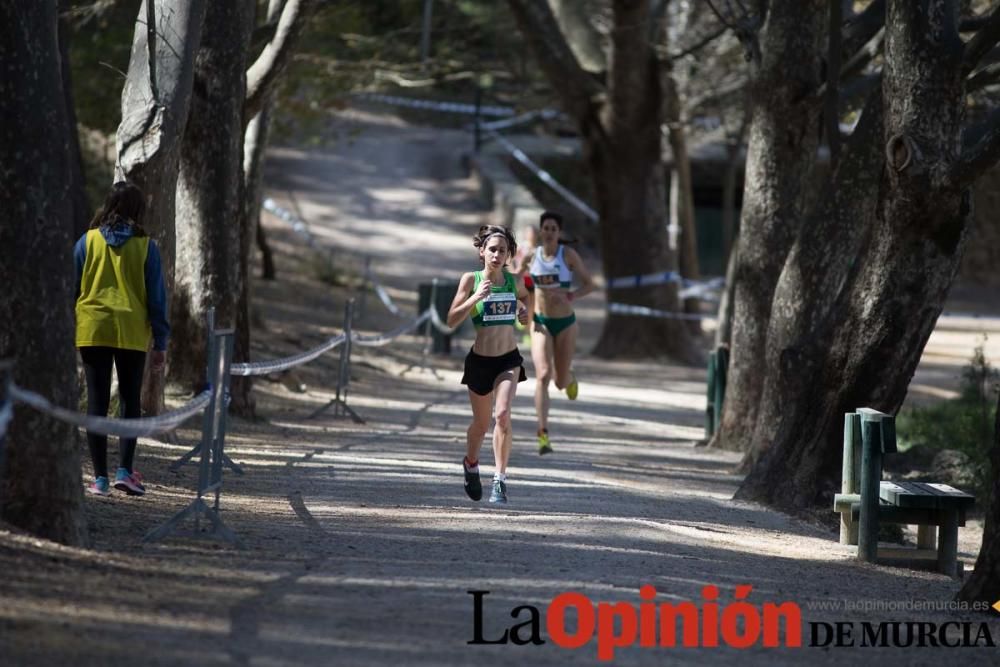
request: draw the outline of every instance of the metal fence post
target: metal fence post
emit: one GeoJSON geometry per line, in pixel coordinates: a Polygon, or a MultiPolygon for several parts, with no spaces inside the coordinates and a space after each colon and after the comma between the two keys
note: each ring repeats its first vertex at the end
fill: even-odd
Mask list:
{"type": "Polygon", "coordinates": [[[345,316],[343,328],[345,339],[344,343],[341,347],[338,369],[336,392],[336,397],[313,412],[308,418],[313,418],[324,412],[330,407],[334,408],[334,418],[348,416],[357,423],[365,423],[364,419],[359,416],[347,403],[348,389],[350,378],[350,358],[353,345],[352,340],[352,325],[354,314],[354,300],[352,297],[345,305],[345,316]]]}
{"type": "MultiPolygon", "coordinates": [[[[10,359],[0,360],[0,481],[1,483],[4,477],[6,431],[13,416],[13,399],[11,395],[11,386],[13,379],[13,373],[14,361],[10,359]]],[[[2,493],[4,484],[0,483],[0,501],[2,505],[3,497],[2,493]]]]}
{"type": "MultiPolygon", "coordinates": [[[[215,308],[209,308],[205,314],[207,336],[208,360],[207,359],[206,381],[210,386],[215,387],[211,375],[211,359],[213,340],[215,333],[215,308]]],[[[202,449],[204,443],[199,443],[186,453],[171,464],[168,469],[175,472],[195,457],[202,449]]],[[[230,468],[236,474],[242,475],[245,473],[240,466],[230,459],[227,455],[223,454],[222,459],[223,464],[230,468]]],[[[227,393],[229,385],[230,378],[226,378],[226,383],[227,393]]]]}
{"type": "Polygon", "coordinates": [[[366,255],[364,261],[363,281],[358,308],[358,312],[357,316],[359,320],[364,319],[366,312],[366,306],[368,291],[374,288],[374,283],[371,272],[371,255],[366,255]]]}
{"type": "Polygon", "coordinates": [[[201,517],[207,519],[212,527],[211,535],[217,535],[226,541],[242,547],[240,540],[223,522],[219,514],[219,503],[222,481],[222,466],[225,459],[224,444],[230,370],[232,355],[234,334],[233,330],[210,332],[208,346],[207,378],[211,389],[211,398],[203,416],[202,439],[199,449],[201,455],[196,498],[186,507],[160,526],[149,532],[144,538],[144,542],[157,541],[173,533],[182,521],[189,516],[194,517],[194,531],[187,536],[202,538],[201,517]],[[205,501],[205,496],[214,492],[215,496],[214,506],[210,507],[205,501]]]}

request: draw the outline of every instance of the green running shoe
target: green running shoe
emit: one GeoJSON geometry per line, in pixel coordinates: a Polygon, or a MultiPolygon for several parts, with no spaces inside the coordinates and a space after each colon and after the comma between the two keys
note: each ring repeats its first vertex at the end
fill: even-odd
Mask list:
{"type": "Polygon", "coordinates": [[[537,438],[539,455],[545,455],[554,451],[551,446],[547,430],[542,430],[538,432],[537,438]]]}
{"type": "Polygon", "coordinates": [[[574,373],[572,380],[565,389],[567,397],[571,400],[576,400],[578,395],[578,391],[579,389],[577,380],[574,373]]]}

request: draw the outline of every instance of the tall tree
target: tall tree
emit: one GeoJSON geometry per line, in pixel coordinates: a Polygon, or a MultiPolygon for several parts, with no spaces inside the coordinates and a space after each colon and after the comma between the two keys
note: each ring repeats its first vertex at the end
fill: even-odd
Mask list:
{"type": "Polygon", "coordinates": [[[714,441],[715,445],[738,450],[756,423],[757,399],[764,381],[758,365],[764,354],[773,293],[780,270],[802,220],[819,141],[816,125],[819,109],[812,98],[820,83],[826,21],[824,9],[829,0],[774,1],[754,14],[729,18],[735,30],[742,30],[751,69],[751,117],[741,223],[741,237],[734,267],[730,360],[726,399],[721,424],[714,441]],[[747,27],[759,24],[759,31],[753,32],[747,27]]]}
{"type": "MultiPolygon", "coordinates": [[[[121,97],[122,119],[116,134],[117,150],[116,179],[127,179],[139,186],[147,196],[146,228],[161,246],[169,299],[173,294],[175,243],[175,197],[181,140],[187,124],[194,80],[194,62],[201,38],[206,0],[143,0],[137,16],[128,73],[121,97]]],[[[163,408],[163,376],[147,368],[143,389],[143,408],[146,413],[158,414],[163,408]]]]}
{"type": "MultiPolygon", "coordinates": [[[[0,163],[3,167],[0,190],[0,280],[4,286],[0,300],[0,358],[15,358],[14,380],[22,387],[39,392],[63,407],[76,405],[73,304],[76,288],[72,257],[73,217],[69,168],[70,138],[60,67],[56,0],[39,0],[28,3],[0,3],[0,163]]],[[[2,515],[7,521],[40,536],[71,545],[85,544],[86,536],[82,506],[82,483],[74,428],[26,408],[18,408],[9,429],[2,493],[2,515]]]]}
{"type": "Polygon", "coordinates": [[[990,452],[990,458],[993,482],[990,503],[986,510],[983,542],[978,555],[974,570],[963,586],[958,595],[959,599],[971,601],[985,601],[991,605],[1000,599],[1000,523],[1000,448],[1000,397],[998,397],[998,406],[995,419],[993,445],[990,452]]]}
{"type": "MultiPolygon", "coordinates": [[[[671,248],[666,230],[666,198],[664,170],[661,159],[661,130],[663,95],[658,61],[649,36],[650,3],[646,0],[614,0],[612,7],[611,43],[606,87],[588,73],[579,63],[545,0],[509,0],[509,5],[540,66],[560,98],[565,111],[577,122],[584,145],[584,151],[593,181],[600,226],[600,237],[604,273],[608,278],[677,270],[677,253],[671,248]]],[[[604,356],[630,355],[643,356],[666,354],[685,361],[694,361],[701,357],[683,320],[642,318],[612,313],[608,316],[595,352],[604,356]]],[[[632,289],[609,289],[609,301],[628,303],[674,312],[680,310],[676,285],[661,285],[632,289]]]]}
{"type": "MultiPolygon", "coordinates": [[[[244,140],[244,180],[247,193],[244,202],[247,229],[252,231],[262,256],[262,276],[266,279],[275,279],[275,270],[272,256],[260,219],[260,210],[263,198],[262,177],[266,150],[269,138],[272,108],[274,103],[274,91],[280,76],[287,66],[301,33],[317,6],[315,0],[269,0],[265,24],[275,26],[274,33],[248,71],[248,90],[244,119],[247,123],[244,140]]],[[[247,253],[249,264],[249,249],[247,253]]]]}
{"type": "Polygon", "coordinates": [[[71,5],[71,0],[59,0],[60,17],[59,22],[60,67],[68,123],[70,156],[68,165],[70,170],[71,186],[70,198],[73,206],[74,236],[81,236],[88,227],[91,212],[86,190],[82,154],[79,140],[69,57],[72,30],[71,22],[67,13],[71,5]]]}
{"type": "MultiPolygon", "coordinates": [[[[242,240],[245,234],[241,203],[243,195],[243,117],[247,86],[246,68],[254,7],[254,0],[236,0],[232,2],[210,2],[206,8],[203,33],[195,64],[195,82],[189,118],[181,146],[180,165],[176,196],[177,214],[177,265],[174,296],[172,301],[171,376],[186,386],[197,387],[204,382],[206,358],[206,312],[214,308],[216,327],[237,327],[242,278],[244,274],[242,240]]],[[[242,411],[249,398],[248,392],[233,393],[234,409],[242,411]]]]}
{"type": "Polygon", "coordinates": [[[750,471],[737,495],[791,510],[827,502],[839,476],[843,413],[865,405],[891,413],[898,409],[958,268],[970,212],[969,187],[982,172],[1000,159],[1000,109],[990,113],[980,139],[963,148],[966,114],[966,79],[1000,38],[1000,7],[989,14],[983,28],[966,44],[959,36],[957,1],[885,1],[885,52],[881,86],[867,100],[858,126],[847,143],[824,196],[797,235],[774,291],[762,369],[763,382],[747,460],[750,471]]]}

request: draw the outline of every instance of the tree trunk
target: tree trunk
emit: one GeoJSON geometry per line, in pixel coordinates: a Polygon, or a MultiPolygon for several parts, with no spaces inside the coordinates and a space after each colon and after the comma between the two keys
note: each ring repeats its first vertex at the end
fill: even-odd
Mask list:
{"type": "MultiPolygon", "coordinates": [[[[21,387],[41,393],[60,406],[72,408],[76,405],[73,304],[76,292],[71,249],[74,242],[70,171],[70,135],[61,80],[56,0],[39,0],[28,3],[0,3],[0,165],[8,166],[0,183],[0,285],[0,323],[0,358],[15,358],[14,380],[21,387]]],[[[0,483],[3,519],[38,536],[71,545],[84,545],[87,538],[82,503],[82,481],[74,428],[23,406],[17,408],[7,435],[5,477],[0,483]]]]}
{"type": "MultiPolygon", "coordinates": [[[[156,28],[151,45],[149,39],[148,23],[149,7],[144,0],[138,12],[128,73],[122,95],[122,118],[116,137],[118,152],[116,179],[126,179],[136,184],[146,194],[147,204],[144,226],[160,245],[168,298],[173,296],[175,252],[175,196],[180,142],[187,122],[194,77],[194,62],[201,36],[205,7],[205,0],[154,0],[156,28]]],[[[147,364],[142,391],[144,414],[158,414],[163,411],[163,372],[152,372],[147,364]]]]}
{"type": "Polygon", "coordinates": [[[273,253],[268,243],[261,221],[261,210],[263,199],[263,189],[262,176],[270,126],[271,103],[267,102],[259,113],[251,120],[246,129],[244,143],[244,177],[247,193],[245,198],[246,210],[247,228],[255,230],[255,238],[257,246],[261,253],[261,277],[266,280],[275,280],[276,274],[273,253]]]}
{"type": "Polygon", "coordinates": [[[73,210],[73,237],[77,238],[85,233],[88,228],[92,211],[87,194],[82,155],[79,139],[73,91],[71,69],[69,62],[69,55],[72,32],[70,22],[62,13],[71,7],[71,0],[60,0],[59,36],[61,75],[66,110],[70,156],[68,164],[70,172],[71,186],[70,197],[73,210]]]}
{"type": "MultiPolygon", "coordinates": [[[[728,349],[731,345],[731,339],[733,312],[733,287],[735,272],[735,254],[730,254],[726,264],[725,284],[721,293],[718,310],[715,343],[715,350],[724,345],[728,349]]],[[[738,238],[733,246],[733,251],[738,245],[738,238]]]]}
{"type": "Polygon", "coordinates": [[[984,601],[992,605],[1000,598],[1000,531],[997,526],[1000,519],[1000,399],[998,405],[994,427],[994,437],[990,455],[993,482],[989,506],[986,511],[983,541],[977,559],[974,570],[957,595],[958,599],[969,601],[984,601]]]}
{"type": "MultiPolygon", "coordinates": [[[[194,390],[202,386],[205,380],[207,330],[205,316],[209,309],[214,309],[216,328],[237,328],[241,289],[247,269],[242,244],[247,231],[243,227],[243,110],[246,91],[246,67],[254,4],[252,0],[229,3],[208,3],[203,36],[196,60],[194,93],[191,100],[190,118],[182,141],[177,192],[177,264],[175,294],[172,305],[171,378],[194,390]]],[[[232,409],[238,412],[247,408],[249,395],[234,382],[232,409]]],[[[248,357],[248,336],[235,339],[234,360],[244,360],[248,357]]]]}
{"type": "MultiPolygon", "coordinates": [[[[545,0],[508,0],[516,21],[531,45],[543,71],[580,128],[586,158],[594,184],[597,209],[600,216],[600,238],[604,275],[609,278],[677,270],[677,256],[671,252],[667,236],[665,182],[661,153],[662,94],[659,67],[648,37],[649,1],[614,0],[611,54],[606,91],[578,64],[545,0]]],[[[698,362],[701,356],[683,320],[642,317],[609,313],[594,353],[603,356],[670,356],[685,362],[698,362]]],[[[679,312],[676,284],[638,289],[609,289],[608,301],[679,312]]]]}
{"type": "Polygon", "coordinates": [[[963,47],[955,22],[934,14],[934,8],[907,0],[890,0],[887,4],[886,64],[881,95],[872,97],[849,146],[831,192],[795,242],[776,290],[765,360],[765,382],[752,448],[747,457],[751,470],[736,496],[792,510],[827,502],[839,479],[843,413],[865,405],[890,413],[897,411],[957,271],[967,227],[970,194],[952,178],[959,155],[964,105],[963,47]]]}
{"type": "Polygon", "coordinates": [[[713,444],[728,449],[744,449],[754,428],[763,379],[758,363],[764,356],[767,331],[775,285],[802,218],[818,146],[818,109],[812,99],[819,85],[826,23],[826,0],[773,3],[759,34],[761,61],[752,63],[751,102],[751,122],[741,221],[741,239],[735,273],[731,352],[727,390],[721,424],[713,444]]]}
{"type": "MultiPolygon", "coordinates": [[[[697,248],[697,236],[691,167],[681,103],[676,81],[668,71],[664,76],[665,106],[665,123],[668,128],[668,136],[672,157],[670,177],[670,205],[668,229],[678,235],[679,244],[675,243],[679,259],[679,272],[684,279],[695,280],[700,279],[700,271],[697,248]]],[[[683,309],[686,314],[700,314],[700,298],[684,299],[683,309]]],[[[693,333],[701,333],[701,324],[697,321],[688,321],[693,333]]]]}
{"type": "Polygon", "coordinates": [[[247,228],[255,231],[256,243],[262,254],[262,277],[267,280],[274,280],[276,275],[272,252],[260,221],[260,209],[263,199],[262,178],[265,155],[269,137],[270,119],[276,82],[286,66],[304,27],[316,8],[316,0],[270,0],[266,19],[268,24],[278,23],[274,36],[248,71],[248,88],[244,119],[248,120],[244,140],[244,180],[247,190],[245,211],[247,228]]]}

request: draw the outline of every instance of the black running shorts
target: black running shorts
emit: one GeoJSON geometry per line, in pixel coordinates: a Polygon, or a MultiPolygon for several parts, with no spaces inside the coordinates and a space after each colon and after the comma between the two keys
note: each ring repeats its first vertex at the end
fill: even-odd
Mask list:
{"type": "Polygon", "coordinates": [[[471,350],[465,359],[464,372],[461,383],[466,385],[475,393],[484,396],[488,395],[493,391],[495,382],[498,376],[507,371],[519,369],[519,383],[527,380],[523,366],[524,360],[516,348],[511,351],[499,356],[486,356],[480,355],[471,350]]]}

